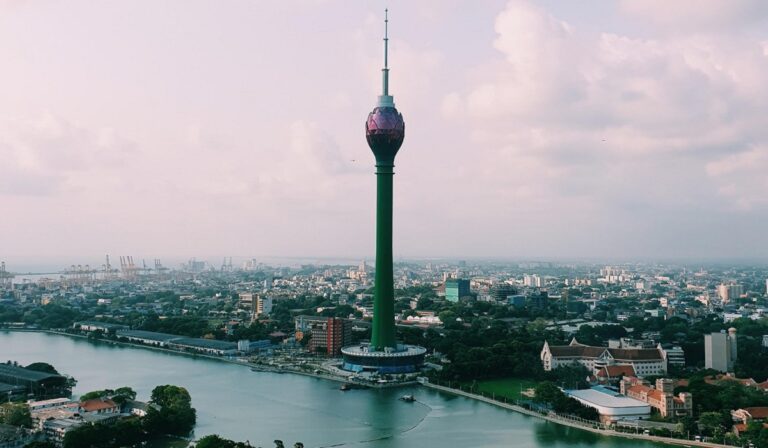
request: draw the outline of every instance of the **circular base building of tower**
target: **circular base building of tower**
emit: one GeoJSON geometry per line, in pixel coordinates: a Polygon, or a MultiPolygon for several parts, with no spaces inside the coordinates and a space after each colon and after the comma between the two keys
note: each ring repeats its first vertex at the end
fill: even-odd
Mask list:
{"type": "Polygon", "coordinates": [[[411,373],[419,371],[423,365],[426,352],[426,348],[410,345],[398,345],[396,349],[384,351],[371,351],[366,343],[342,348],[343,361],[342,368],[347,371],[358,372],[368,371],[383,374],[394,374],[411,373]]]}

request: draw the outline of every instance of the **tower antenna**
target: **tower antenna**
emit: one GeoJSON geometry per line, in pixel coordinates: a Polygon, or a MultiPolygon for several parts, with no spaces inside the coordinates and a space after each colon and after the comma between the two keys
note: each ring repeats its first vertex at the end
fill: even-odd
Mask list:
{"type": "Polygon", "coordinates": [[[385,22],[384,45],[384,66],[382,70],[382,94],[379,98],[379,107],[395,107],[393,97],[389,93],[389,79],[388,56],[388,9],[385,9],[385,17],[384,24],[385,22]]]}

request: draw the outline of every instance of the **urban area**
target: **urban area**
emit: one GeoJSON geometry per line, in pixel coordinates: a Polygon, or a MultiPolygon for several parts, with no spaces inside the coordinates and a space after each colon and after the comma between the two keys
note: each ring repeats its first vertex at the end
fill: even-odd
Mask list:
{"type": "MultiPolygon", "coordinates": [[[[72,266],[57,273],[30,275],[14,273],[4,263],[0,269],[0,325],[7,331],[45,331],[91,340],[100,344],[130,344],[244,364],[256,371],[288,372],[336,380],[342,390],[418,384],[477,398],[565,424],[601,432],[663,440],[761,447],[768,447],[768,269],[750,266],[619,264],[607,266],[581,263],[445,261],[402,261],[394,264],[396,340],[427,350],[414,368],[359,364],[345,347],[363,346],[370,340],[374,273],[370,264],[275,267],[251,259],[236,265],[228,258],[219,265],[193,260],[171,270],[156,260],[150,266],[127,256],[114,268],[107,257],[102,267],[72,266]]],[[[186,390],[157,388],[148,402],[139,402],[129,385],[115,385],[115,390],[93,391],[73,399],[72,388],[76,380],[42,360],[26,367],[8,359],[0,367],[0,395],[8,402],[0,407],[0,447],[129,446],[115,434],[146,440],[188,434],[195,421],[186,390]]]]}

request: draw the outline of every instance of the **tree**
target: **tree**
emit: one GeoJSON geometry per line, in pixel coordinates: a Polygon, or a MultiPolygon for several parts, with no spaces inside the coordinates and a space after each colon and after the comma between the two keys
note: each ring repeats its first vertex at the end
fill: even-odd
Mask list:
{"type": "Polygon", "coordinates": [[[535,397],[536,401],[544,403],[552,403],[556,401],[563,393],[559,388],[549,381],[545,381],[538,384],[535,388],[535,397]]]}
{"type": "Polygon", "coordinates": [[[56,448],[54,444],[50,442],[46,441],[34,441],[24,446],[24,448],[56,448]]]}
{"type": "Polygon", "coordinates": [[[135,400],[137,394],[132,388],[128,387],[120,387],[114,391],[114,393],[111,398],[116,403],[121,406],[129,401],[135,400]]]}
{"type": "Polygon", "coordinates": [[[37,362],[27,365],[25,369],[31,370],[58,375],[59,373],[53,366],[47,363],[41,362],[37,362]]]}
{"type": "Polygon", "coordinates": [[[0,422],[8,425],[28,428],[32,428],[32,420],[29,408],[26,404],[21,404],[7,403],[0,406],[0,422]]]}
{"type": "Polygon", "coordinates": [[[196,411],[191,406],[191,397],[185,388],[172,385],[165,385],[154,388],[151,395],[151,402],[159,406],[159,410],[154,407],[150,408],[144,420],[144,426],[148,433],[155,435],[160,435],[164,434],[182,436],[187,436],[192,430],[196,422],[196,411]]]}
{"type": "Polygon", "coordinates": [[[230,448],[234,447],[234,442],[230,440],[224,439],[217,435],[208,435],[198,440],[195,444],[196,448],[230,448]]]}
{"type": "Polygon", "coordinates": [[[26,404],[19,404],[17,405],[13,405],[9,411],[4,417],[5,424],[22,427],[28,428],[32,428],[32,420],[29,408],[26,404]]]}
{"type": "Polygon", "coordinates": [[[85,401],[107,397],[113,394],[115,392],[110,389],[101,390],[91,391],[84,394],[80,398],[80,402],[85,401]]]}
{"type": "Polygon", "coordinates": [[[723,430],[723,415],[719,412],[705,412],[700,415],[698,423],[699,430],[709,435],[713,435],[723,430]]]}

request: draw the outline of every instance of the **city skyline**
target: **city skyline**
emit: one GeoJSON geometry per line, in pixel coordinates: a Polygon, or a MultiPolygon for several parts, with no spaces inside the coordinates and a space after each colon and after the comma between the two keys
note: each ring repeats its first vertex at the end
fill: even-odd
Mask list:
{"type": "MultiPolygon", "coordinates": [[[[372,168],[367,147],[358,139],[371,98],[379,90],[380,16],[384,5],[343,2],[232,2],[225,11],[208,1],[149,8],[128,4],[13,2],[0,4],[0,56],[12,62],[0,79],[0,199],[3,260],[12,266],[43,259],[65,266],[75,261],[127,254],[176,259],[261,256],[371,258],[374,252],[372,168]]],[[[491,1],[468,8],[468,2],[388,2],[394,18],[391,67],[401,75],[391,81],[400,106],[408,111],[409,143],[398,170],[394,230],[395,259],[425,257],[531,259],[765,259],[768,243],[762,224],[768,216],[768,150],[764,147],[768,98],[768,36],[764,30],[768,7],[761,2],[678,2],[672,10],[655,1],[588,2],[578,7],[551,2],[491,1]]]]}

